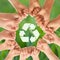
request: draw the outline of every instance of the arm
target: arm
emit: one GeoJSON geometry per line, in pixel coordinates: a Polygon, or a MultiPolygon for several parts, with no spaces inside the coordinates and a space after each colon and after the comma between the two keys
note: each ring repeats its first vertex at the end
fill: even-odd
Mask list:
{"type": "Polygon", "coordinates": [[[39,3],[39,1],[37,0],[30,0],[30,4],[29,11],[30,15],[33,16],[37,15],[37,14],[41,9],[39,3]]]}
{"type": "Polygon", "coordinates": [[[20,55],[20,51],[16,50],[10,50],[10,51],[5,59],[6,60],[13,60],[14,57],[20,55]]]}
{"type": "Polygon", "coordinates": [[[60,26],[60,16],[59,16],[52,21],[48,23],[48,27],[50,27],[54,29],[55,32],[60,26]]]}
{"type": "Polygon", "coordinates": [[[25,15],[28,13],[28,9],[24,6],[17,0],[8,0],[16,10],[20,16],[25,15]]]}
{"type": "Polygon", "coordinates": [[[60,38],[58,37],[57,36],[55,33],[51,33],[49,32],[48,34],[47,32],[43,38],[46,42],[50,44],[51,43],[58,44],[56,45],[60,46],[60,38]]]}
{"type": "Polygon", "coordinates": [[[14,40],[15,40],[15,32],[10,32],[6,30],[5,30],[1,32],[0,33],[0,40],[4,39],[7,40],[11,40],[9,39],[14,40]]]}
{"type": "Polygon", "coordinates": [[[46,54],[46,55],[49,59],[50,60],[59,60],[59,59],[52,51],[46,42],[42,39],[43,40],[38,41],[37,45],[37,49],[38,49],[46,54]]]}
{"type": "Polygon", "coordinates": [[[9,40],[7,41],[3,42],[5,43],[0,44],[0,51],[5,50],[10,50],[14,48],[14,44],[17,43],[13,40],[9,40]]]}
{"type": "Polygon", "coordinates": [[[45,3],[43,7],[47,12],[49,15],[50,15],[52,7],[53,7],[54,1],[55,0],[45,0],[45,3]]]}
{"type": "MultiPolygon", "coordinates": [[[[17,19],[18,20],[9,19],[11,18],[7,19],[9,18],[5,18],[1,16],[0,19],[0,27],[1,27],[7,30],[12,31],[16,31],[18,29],[18,25],[17,25],[19,20],[17,19]]],[[[7,15],[7,17],[8,17],[8,16],[7,15]]],[[[13,16],[12,15],[12,17],[13,17],[13,16]]]]}

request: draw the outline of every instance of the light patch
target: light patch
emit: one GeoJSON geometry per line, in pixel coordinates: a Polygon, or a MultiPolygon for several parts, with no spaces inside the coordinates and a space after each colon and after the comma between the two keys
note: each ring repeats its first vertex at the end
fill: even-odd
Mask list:
{"type": "Polygon", "coordinates": [[[32,32],[36,39],[38,38],[40,34],[38,34],[40,33],[36,30],[32,32]]]}
{"type": "Polygon", "coordinates": [[[33,24],[31,24],[30,27],[31,30],[34,30],[36,26],[33,24]]]}
{"type": "Polygon", "coordinates": [[[36,40],[36,38],[35,37],[31,37],[30,40],[31,42],[35,42],[36,40]]]}
{"type": "Polygon", "coordinates": [[[21,40],[24,42],[29,42],[29,37],[21,37],[21,40]]]}
{"type": "Polygon", "coordinates": [[[24,36],[25,34],[25,32],[24,31],[20,31],[19,34],[20,36],[24,36]]]}
{"type": "Polygon", "coordinates": [[[29,29],[30,23],[25,23],[23,27],[21,28],[26,31],[27,31],[28,27],[29,29]]]}
{"type": "Polygon", "coordinates": [[[20,31],[19,35],[20,35],[21,40],[24,42],[29,42],[30,39],[31,42],[35,42],[38,38],[40,34],[39,33],[37,29],[35,30],[33,30],[37,27],[33,24],[29,23],[25,23],[22,28],[24,31],[20,31]],[[23,36],[27,33],[24,32],[28,30],[28,27],[31,31],[31,33],[35,36],[28,37],[30,36],[25,36],[25,37],[23,36]]]}

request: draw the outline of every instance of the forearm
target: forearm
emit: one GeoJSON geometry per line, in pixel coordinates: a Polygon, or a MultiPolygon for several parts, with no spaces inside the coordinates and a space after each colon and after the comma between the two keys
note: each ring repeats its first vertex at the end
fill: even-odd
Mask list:
{"type": "Polygon", "coordinates": [[[4,21],[0,19],[0,27],[4,27],[3,26],[4,23],[2,22],[4,21]]]}
{"type": "Polygon", "coordinates": [[[3,37],[2,32],[0,32],[0,40],[4,39],[4,35],[3,37]]]}
{"type": "Polygon", "coordinates": [[[59,60],[59,59],[52,51],[48,45],[44,40],[40,40],[37,45],[37,48],[41,51],[45,53],[49,60],[59,60]]]}
{"type": "Polygon", "coordinates": [[[53,28],[55,32],[60,26],[60,16],[58,16],[58,17],[53,20],[54,21],[49,22],[48,26],[53,28]]]}
{"type": "Polygon", "coordinates": [[[33,59],[34,60],[39,60],[39,57],[38,56],[34,56],[33,59]]]}
{"type": "Polygon", "coordinates": [[[54,43],[59,46],[60,46],[60,38],[58,41],[57,39],[54,43]]]}
{"type": "Polygon", "coordinates": [[[20,55],[20,60],[26,60],[26,58],[25,58],[21,56],[20,55]]]}
{"type": "Polygon", "coordinates": [[[44,52],[49,59],[50,60],[59,60],[59,58],[54,54],[50,48],[47,49],[49,50],[44,51],[44,52]]]}
{"type": "Polygon", "coordinates": [[[9,52],[8,56],[4,59],[7,60],[13,60],[13,56],[12,53],[14,52],[9,52]]]}
{"type": "Polygon", "coordinates": [[[10,50],[11,49],[7,47],[6,44],[0,44],[0,51],[6,50],[10,50]]]}

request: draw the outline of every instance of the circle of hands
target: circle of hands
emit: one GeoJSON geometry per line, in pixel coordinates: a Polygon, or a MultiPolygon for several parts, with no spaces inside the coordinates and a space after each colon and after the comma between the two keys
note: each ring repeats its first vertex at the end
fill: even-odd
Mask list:
{"type": "Polygon", "coordinates": [[[39,1],[37,0],[30,0],[30,6],[28,8],[24,6],[17,0],[8,0],[16,10],[18,12],[16,13],[0,13],[0,27],[3,27],[5,30],[1,32],[0,33],[0,40],[5,39],[5,42],[2,44],[0,44],[0,51],[5,50],[10,50],[10,51],[5,59],[6,60],[13,60],[13,57],[19,55],[20,55],[20,60],[26,60],[26,58],[29,58],[27,57],[32,56],[33,60],[39,60],[39,57],[38,56],[40,52],[41,51],[45,53],[49,60],[59,60],[59,59],[52,51],[49,47],[48,44],[49,44],[53,43],[58,45],[59,47],[60,45],[60,38],[56,36],[57,35],[53,32],[56,31],[60,26],[60,19],[59,21],[60,17],[60,16],[59,16],[52,21],[50,21],[50,14],[54,1],[55,0],[46,0],[44,5],[42,8],[39,4],[39,1]],[[41,38],[43,39],[41,39],[37,42],[37,46],[35,47],[33,46],[21,48],[17,43],[15,40],[16,35],[16,31],[18,28],[19,23],[25,18],[28,16],[29,15],[35,18],[36,22],[42,29],[46,34],[41,38]]]}

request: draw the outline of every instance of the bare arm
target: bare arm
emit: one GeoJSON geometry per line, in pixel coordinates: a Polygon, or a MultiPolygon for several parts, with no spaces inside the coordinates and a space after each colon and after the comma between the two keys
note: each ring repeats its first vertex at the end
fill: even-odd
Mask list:
{"type": "Polygon", "coordinates": [[[53,43],[58,45],[59,47],[60,45],[60,39],[54,32],[52,33],[48,32],[48,34],[47,32],[43,38],[46,42],[50,44],[53,43]]]}
{"type": "Polygon", "coordinates": [[[46,54],[46,55],[49,59],[50,60],[59,60],[59,59],[52,51],[48,45],[44,40],[40,40],[37,45],[37,49],[38,49],[46,54]]]}
{"type": "Polygon", "coordinates": [[[6,41],[4,43],[0,44],[0,51],[5,50],[10,50],[14,48],[14,44],[15,44],[17,43],[13,40],[10,40],[6,41]]]}
{"type": "Polygon", "coordinates": [[[60,16],[58,16],[58,17],[53,20],[54,21],[49,22],[48,27],[50,27],[54,29],[55,32],[60,26],[60,16]]]}
{"type": "Polygon", "coordinates": [[[9,39],[14,40],[15,40],[15,32],[12,32],[5,30],[1,32],[0,33],[0,40],[4,39],[7,40],[11,40],[9,39]]]}
{"type": "MultiPolygon", "coordinates": [[[[7,30],[12,31],[16,31],[18,28],[18,22],[19,20],[14,19],[16,20],[14,20],[10,18],[9,19],[7,18],[8,16],[4,18],[4,17],[1,16],[0,19],[0,27],[1,27],[7,30]]],[[[12,15],[12,17],[13,17],[13,16],[12,15]]]]}
{"type": "Polygon", "coordinates": [[[9,0],[9,1],[16,10],[17,10],[18,14],[19,14],[21,15],[19,16],[26,15],[27,12],[28,14],[28,9],[24,6],[17,0],[9,0]]]}
{"type": "Polygon", "coordinates": [[[45,3],[43,7],[47,12],[49,15],[50,15],[52,7],[53,7],[54,1],[55,0],[45,0],[45,3]]]}

